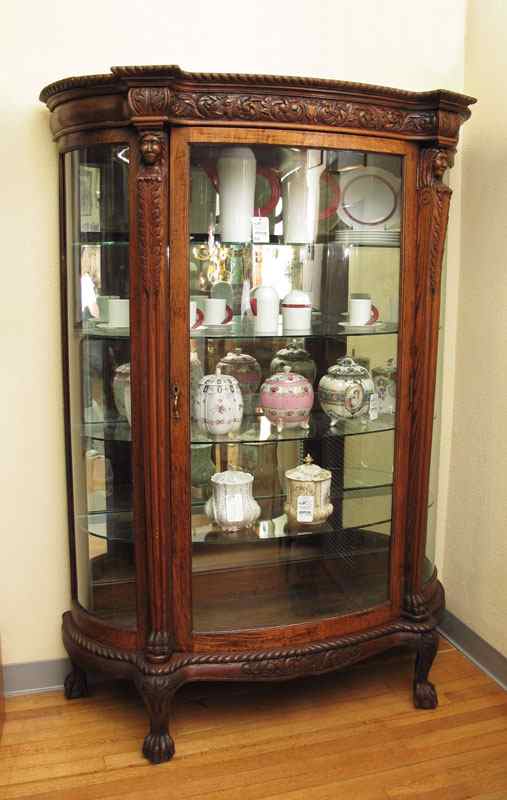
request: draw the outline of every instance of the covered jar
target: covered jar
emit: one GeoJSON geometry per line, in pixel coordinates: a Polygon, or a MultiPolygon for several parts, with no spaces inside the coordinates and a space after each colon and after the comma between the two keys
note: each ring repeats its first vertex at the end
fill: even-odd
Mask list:
{"type": "Polygon", "coordinates": [[[244,410],[245,414],[251,414],[255,413],[256,401],[256,396],[261,382],[262,376],[261,367],[255,358],[249,354],[245,353],[238,347],[227,353],[225,357],[221,359],[218,365],[223,375],[228,375],[236,378],[239,384],[243,398],[244,410]]]}
{"type": "Polygon", "coordinates": [[[334,510],[330,500],[331,472],[313,463],[311,456],[307,455],[302,464],[295,468],[287,470],[285,474],[287,481],[287,501],[284,506],[284,510],[288,517],[289,526],[315,526],[323,524],[334,510]]]}
{"type": "Polygon", "coordinates": [[[277,428],[280,433],[284,428],[308,428],[310,414],[313,404],[314,394],[312,385],[304,376],[291,371],[290,366],[286,365],[282,371],[273,375],[262,384],[260,394],[260,402],[266,416],[277,428]]]}
{"type": "Polygon", "coordinates": [[[322,409],[331,419],[331,427],[341,418],[348,418],[361,416],[369,411],[370,398],[374,391],[374,384],[370,373],[367,368],[359,364],[350,357],[339,358],[337,363],[329,368],[327,374],[323,376],[319,383],[318,390],[318,396],[322,409]]]}
{"type": "Polygon", "coordinates": [[[223,472],[215,473],[211,478],[213,492],[212,496],[205,505],[205,511],[210,520],[226,531],[236,531],[253,526],[261,514],[261,508],[254,498],[252,493],[253,475],[247,472],[228,470],[223,472]]]}
{"type": "Polygon", "coordinates": [[[385,413],[394,414],[396,410],[396,396],[397,370],[394,358],[390,358],[385,366],[376,367],[372,369],[372,375],[376,392],[379,398],[379,413],[385,413]]]}
{"type": "Polygon", "coordinates": [[[200,432],[209,435],[223,435],[236,432],[240,429],[243,415],[243,401],[239,384],[235,377],[227,375],[222,375],[220,367],[216,368],[216,373],[204,376],[199,382],[194,401],[194,417],[200,432]]]}
{"type": "Polygon", "coordinates": [[[274,374],[283,370],[285,366],[289,366],[292,372],[302,375],[313,385],[316,379],[317,369],[315,362],[307,351],[298,345],[297,340],[293,339],[288,345],[277,352],[270,365],[271,373],[274,374]]]}

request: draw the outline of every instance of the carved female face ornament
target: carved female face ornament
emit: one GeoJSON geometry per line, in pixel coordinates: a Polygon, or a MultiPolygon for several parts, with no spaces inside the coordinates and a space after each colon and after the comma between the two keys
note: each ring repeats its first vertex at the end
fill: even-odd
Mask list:
{"type": "Polygon", "coordinates": [[[440,180],[449,166],[449,159],[448,155],[445,151],[439,150],[434,160],[433,170],[435,176],[440,180]]]}
{"type": "Polygon", "coordinates": [[[162,144],[160,138],[154,134],[150,133],[147,133],[142,136],[140,144],[140,149],[143,160],[147,165],[153,165],[159,161],[162,151],[162,144]]]}

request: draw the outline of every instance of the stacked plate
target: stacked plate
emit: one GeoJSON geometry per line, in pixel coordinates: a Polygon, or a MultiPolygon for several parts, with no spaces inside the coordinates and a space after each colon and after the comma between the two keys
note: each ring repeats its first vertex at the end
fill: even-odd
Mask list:
{"type": "Polygon", "coordinates": [[[400,245],[400,230],[365,230],[341,229],[335,232],[335,241],[340,244],[347,246],[353,245],[372,246],[397,247],[400,245]]]}

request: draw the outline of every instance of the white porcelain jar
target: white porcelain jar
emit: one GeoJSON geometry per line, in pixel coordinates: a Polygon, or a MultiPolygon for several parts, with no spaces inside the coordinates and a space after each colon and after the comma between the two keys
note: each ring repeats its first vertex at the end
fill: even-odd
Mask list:
{"type": "Polygon", "coordinates": [[[307,293],[299,290],[293,290],[283,298],[281,305],[283,324],[283,332],[290,334],[302,334],[311,332],[312,308],[311,298],[307,293]]]}
{"type": "Polygon", "coordinates": [[[345,357],[338,360],[336,364],[329,368],[327,374],[323,376],[319,383],[318,392],[319,401],[323,411],[331,418],[331,426],[335,425],[339,419],[357,417],[368,413],[370,398],[374,391],[374,386],[372,378],[368,370],[349,357],[345,357]]]}
{"type": "Polygon", "coordinates": [[[210,520],[226,531],[234,532],[246,528],[252,527],[259,517],[261,512],[261,508],[254,498],[252,493],[253,475],[246,472],[228,470],[212,476],[211,481],[214,495],[206,502],[205,511],[210,520]]]}
{"type": "Polygon", "coordinates": [[[284,506],[284,510],[288,517],[289,525],[303,527],[321,525],[326,521],[334,509],[330,500],[331,472],[313,463],[311,456],[307,455],[302,464],[293,469],[287,470],[285,474],[287,485],[287,501],[284,506]]]}
{"type": "Polygon", "coordinates": [[[257,395],[262,377],[261,367],[255,358],[247,353],[243,353],[239,347],[227,353],[225,357],[221,359],[218,365],[223,375],[229,375],[235,378],[239,383],[243,399],[245,414],[254,414],[257,404],[257,395]]]}
{"type": "Polygon", "coordinates": [[[243,415],[243,401],[239,384],[234,377],[221,374],[221,370],[217,367],[215,374],[207,375],[200,380],[194,402],[194,416],[199,430],[206,435],[218,436],[236,432],[240,429],[243,415]]]}
{"type": "Polygon", "coordinates": [[[195,415],[194,410],[195,404],[195,400],[201,379],[204,377],[204,372],[196,351],[191,351],[190,356],[190,399],[191,419],[195,421],[195,415]]]}

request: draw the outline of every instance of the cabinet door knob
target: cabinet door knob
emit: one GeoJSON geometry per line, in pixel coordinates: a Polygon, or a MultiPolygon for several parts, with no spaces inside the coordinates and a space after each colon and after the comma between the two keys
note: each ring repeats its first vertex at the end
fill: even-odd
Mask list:
{"type": "Polygon", "coordinates": [[[174,384],[171,389],[173,417],[176,419],[180,419],[179,401],[180,397],[180,390],[178,386],[174,384]]]}

